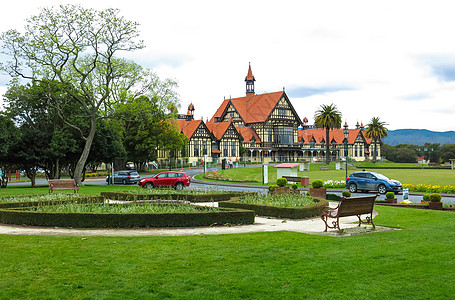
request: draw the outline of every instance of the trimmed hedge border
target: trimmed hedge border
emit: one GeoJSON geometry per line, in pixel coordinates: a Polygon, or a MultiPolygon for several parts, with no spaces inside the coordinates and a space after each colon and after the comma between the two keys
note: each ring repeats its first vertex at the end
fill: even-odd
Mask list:
{"type": "Polygon", "coordinates": [[[244,204],[237,201],[241,198],[236,197],[228,201],[219,203],[219,207],[223,207],[253,210],[257,215],[283,218],[296,219],[310,218],[311,217],[320,216],[324,207],[329,205],[328,201],[324,199],[317,199],[320,201],[314,205],[306,207],[292,208],[286,208],[270,206],[263,205],[257,204],[244,204]]]}
{"type": "Polygon", "coordinates": [[[0,207],[0,222],[7,224],[38,226],[63,227],[82,228],[121,228],[144,227],[148,228],[153,227],[159,228],[166,227],[189,227],[210,226],[228,224],[254,224],[255,213],[251,210],[228,208],[220,208],[221,211],[216,212],[210,211],[202,211],[204,207],[201,207],[201,212],[187,213],[151,213],[117,214],[95,213],[66,213],[48,212],[24,211],[25,208],[41,205],[58,204],[73,201],[78,201],[78,203],[91,202],[104,202],[105,197],[89,197],[68,200],[23,202],[7,203],[9,207],[0,207]]]}
{"type": "Polygon", "coordinates": [[[214,202],[227,201],[231,199],[231,197],[241,196],[247,194],[244,192],[227,193],[207,194],[164,194],[146,194],[138,193],[138,194],[127,192],[101,192],[101,196],[103,196],[108,199],[114,200],[127,201],[156,200],[180,200],[192,202],[214,202]]]}

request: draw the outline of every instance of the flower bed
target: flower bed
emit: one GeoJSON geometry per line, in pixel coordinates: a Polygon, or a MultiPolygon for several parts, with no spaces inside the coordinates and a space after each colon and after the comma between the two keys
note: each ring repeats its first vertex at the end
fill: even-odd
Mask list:
{"type": "Polygon", "coordinates": [[[133,203],[132,206],[104,204],[104,197],[69,197],[65,200],[30,201],[30,196],[24,201],[3,203],[6,207],[0,208],[0,223],[21,225],[84,228],[106,228],[157,227],[183,227],[206,226],[229,224],[254,224],[254,211],[242,209],[196,207],[189,204],[157,204],[151,203],[137,204],[133,203]]]}
{"type": "Polygon", "coordinates": [[[451,185],[446,185],[441,187],[440,185],[432,185],[416,184],[418,185],[410,184],[403,184],[403,188],[406,189],[406,188],[413,192],[419,192],[438,193],[451,194],[455,194],[455,186],[451,185]]]}
{"type": "Polygon", "coordinates": [[[307,218],[320,215],[324,206],[328,206],[328,202],[327,200],[312,198],[312,197],[295,194],[267,195],[258,195],[239,198],[234,198],[229,201],[219,203],[219,207],[240,208],[254,210],[257,215],[295,219],[307,218]]]}
{"type": "Polygon", "coordinates": [[[210,171],[212,172],[207,172],[203,177],[206,179],[218,180],[219,181],[238,182],[252,182],[245,179],[239,178],[231,178],[224,175],[217,171],[210,171]]]}

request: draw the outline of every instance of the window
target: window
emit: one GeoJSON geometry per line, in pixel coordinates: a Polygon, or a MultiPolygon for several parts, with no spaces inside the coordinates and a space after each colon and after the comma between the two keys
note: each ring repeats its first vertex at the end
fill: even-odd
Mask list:
{"type": "Polygon", "coordinates": [[[358,156],[358,147],[356,144],[354,147],[354,156],[358,157],[356,156],[358,156]]]}
{"type": "Polygon", "coordinates": [[[269,142],[273,142],[273,133],[272,129],[268,129],[268,140],[269,142]]]}
{"type": "Polygon", "coordinates": [[[205,139],[203,142],[203,155],[207,155],[207,142],[205,139]]]}
{"type": "Polygon", "coordinates": [[[199,156],[199,143],[198,141],[194,141],[194,156],[197,157],[199,156]]]}
{"type": "Polygon", "coordinates": [[[199,127],[197,131],[198,134],[203,134],[205,131],[203,127],[199,127]]]}
{"type": "Polygon", "coordinates": [[[230,117],[234,118],[234,112],[230,112],[230,117]]]}
{"type": "Polygon", "coordinates": [[[359,145],[359,156],[363,157],[361,156],[363,156],[362,145],[359,145]]]}
{"type": "Polygon", "coordinates": [[[275,130],[276,134],[276,139],[278,144],[293,144],[293,128],[278,128],[275,130]]]}
{"type": "Polygon", "coordinates": [[[223,156],[227,157],[229,156],[228,151],[228,144],[229,143],[225,142],[223,144],[223,156]]]}
{"type": "Polygon", "coordinates": [[[231,146],[232,147],[231,149],[231,153],[233,157],[236,156],[236,145],[234,141],[231,146]]]}
{"type": "Polygon", "coordinates": [[[278,110],[278,115],[281,116],[286,116],[286,109],[280,108],[278,110]]]}

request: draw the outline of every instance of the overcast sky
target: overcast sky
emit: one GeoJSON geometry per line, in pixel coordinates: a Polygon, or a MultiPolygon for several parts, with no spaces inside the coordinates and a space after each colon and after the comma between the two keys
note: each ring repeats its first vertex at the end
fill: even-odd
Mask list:
{"type": "MultiPolygon", "coordinates": [[[[225,98],[245,96],[245,79],[250,61],[255,79],[256,94],[285,90],[301,119],[307,117],[312,124],[315,112],[321,104],[336,104],[344,119],[352,129],[357,121],[366,124],[375,116],[388,123],[388,129],[414,128],[441,131],[455,130],[455,1],[235,1],[134,1],[54,1],[10,1],[3,3],[0,15],[0,33],[12,28],[22,31],[27,18],[39,13],[39,8],[57,3],[75,3],[96,9],[119,8],[122,16],[140,23],[141,38],[147,43],[145,49],[131,53],[128,57],[142,65],[156,71],[162,78],[169,77],[178,81],[181,106],[180,112],[185,113],[190,102],[194,104],[196,118],[210,119],[225,98]]],[[[0,78],[0,92],[4,94],[9,78],[3,74],[0,78]]]]}

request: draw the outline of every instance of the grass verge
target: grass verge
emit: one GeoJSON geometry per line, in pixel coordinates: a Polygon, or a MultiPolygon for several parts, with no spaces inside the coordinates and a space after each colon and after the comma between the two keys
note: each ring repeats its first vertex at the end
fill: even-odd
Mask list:
{"type": "Polygon", "coordinates": [[[451,212],[430,211],[387,207],[376,207],[380,215],[374,219],[377,225],[400,227],[404,230],[340,238],[284,232],[240,234],[236,235],[156,237],[85,237],[0,236],[2,248],[0,299],[19,298],[131,298],[160,299],[164,298],[233,299],[245,298],[260,299],[293,298],[344,299],[395,299],[399,298],[416,299],[442,299],[451,298],[455,292],[453,281],[455,274],[455,223],[451,212]]]}

